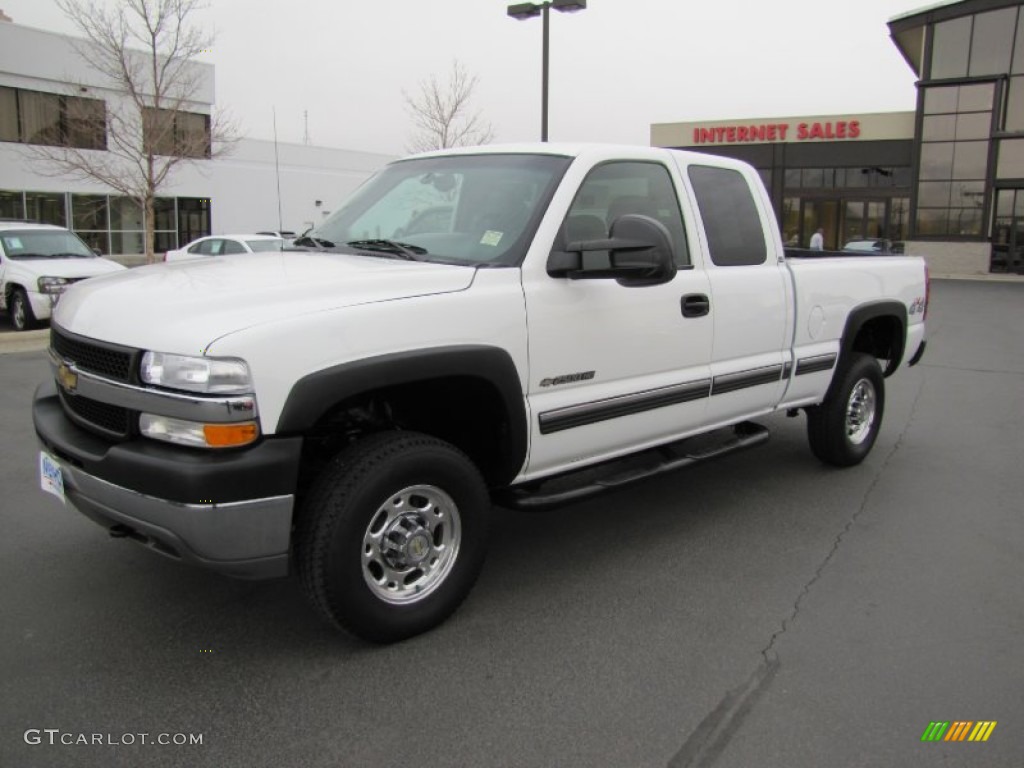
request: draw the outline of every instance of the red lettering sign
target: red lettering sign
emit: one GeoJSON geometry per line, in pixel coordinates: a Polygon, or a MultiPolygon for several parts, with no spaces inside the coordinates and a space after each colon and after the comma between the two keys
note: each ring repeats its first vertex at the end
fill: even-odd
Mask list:
{"type": "MultiPolygon", "coordinates": [[[[769,123],[733,126],[694,127],[693,132],[693,144],[768,142],[785,141],[790,127],[789,123],[769,123]]],[[[855,139],[861,135],[860,124],[857,120],[848,121],[801,123],[796,125],[794,138],[798,141],[838,140],[855,139]]]]}

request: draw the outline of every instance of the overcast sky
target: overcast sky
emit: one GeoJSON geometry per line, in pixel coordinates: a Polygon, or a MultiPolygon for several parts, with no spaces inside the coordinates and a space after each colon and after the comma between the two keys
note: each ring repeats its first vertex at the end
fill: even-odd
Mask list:
{"type": "MultiPolygon", "coordinates": [[[[587,10],[573,14],[551,12],[550,139],[648,144],[650,123],[737,118],[914,110],[914,76],[888,36],[887,20],[931,3],[924,0],[591,0],[587,10]]],[[[542,22],[537,18],[519,22],[507,16],[505,0],[213,0],[195,22],[215,28],[217,40],[208,58],[216,67],[216,100],[238,120],[246,136],[273,138],[272,107],[276,109],[279,140],[302,143],[306,110],[311,144],[391,154],[404,154],[411,130],[401,96],[431,74],[443,75],[456,57],[479,80],[474,104],[493,127],[496,141],[536,141],[540,132],[542,22]]],[[[0,0],[0,8],[17,23],[67,33],[75,31],[51,0],[0,0]]]]}

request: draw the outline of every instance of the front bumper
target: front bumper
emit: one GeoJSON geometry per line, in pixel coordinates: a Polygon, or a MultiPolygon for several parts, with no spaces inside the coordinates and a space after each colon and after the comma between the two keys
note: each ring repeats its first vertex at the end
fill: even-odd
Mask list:
{"type": "Polygon", "coordinates": [[[301,438],[268,438],[246,449],[216,453],[161,444],[142,438],[120,443],[109,442],[75,425],[65,415],[52,380],[37,388],[32,409],[35,428],[45,450],[60,464],[67,499],[81,512],[115,534],[133,539],[164,555],[240,578],[272,578],[287,575],[294,498],[302,442],[301,438]]]}
{"type": "Polygon", "coordinates": [[[34,291],[25,291],[34,316],[35,320],[45,320],[50,318],[54,309],[60,298],[61,294],[47,294],[34,291]]]}

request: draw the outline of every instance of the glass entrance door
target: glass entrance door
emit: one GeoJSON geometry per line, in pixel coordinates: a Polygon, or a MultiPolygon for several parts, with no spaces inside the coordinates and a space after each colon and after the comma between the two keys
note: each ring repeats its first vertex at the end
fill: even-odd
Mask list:
{"type": "Polygon", "coordinates": [[[990,272],[1009,272],[1024,274],[1024,189],[997,189],[990,268],[990,272]]]}
{"type": "Polygon", "coordinates": [[[844,200],[842,208],[841,238],[840,246],[851,241],[864,240],[877,240],[885,237],[885,214],[886,202],[882,200],[844,200]]]}
{"type": "Polygon", "coordinates": [[[835,250],[840,246],[837,246],[839,201],[832,199],[803,199],[801,207],[801,216],[802,224],[800,236],[800,247],[809,247],[811,237],[819,227],[823,229],[824,245],[825,250],[835,250]]]}

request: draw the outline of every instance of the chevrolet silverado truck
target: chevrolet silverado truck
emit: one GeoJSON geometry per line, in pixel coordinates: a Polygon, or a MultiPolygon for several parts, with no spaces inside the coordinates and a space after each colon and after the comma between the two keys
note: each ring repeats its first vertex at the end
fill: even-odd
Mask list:
{"type": "Polygon", "coordinates": [[[467,596],[483,564],[491,505],[544,510],[765,441],[768,430],[750,420],[772,412],[806,413],[810,452],[828,465],[853,466],[868,456],[882,423],[886,379],[922,356],[929,289],[922,259],[887,255],[787,260],[768,196],[755,169],[731,159],[658,148],[542,144],[445,150],[390,163],[290,251],[141,267],[72,287],[57,307],[51,329],[52,379],[39,387],[33,404],[41,486],[110,530],[169,557],[247,579],[297,574],[312,605],[326,620],[374,642],[398,641],[442,623],[467,596]]]}
{"type": "Polygon", "coordinates": [[[124,270],[124,266],[97,255],[75,234],[69,230],[53,225],[22,221],[0,220],[0,309],[7,309],[14,330],[23,331],[35,328],[40,322],[48,319],[64,291],[73,283],[94,276],[124,270]]]}

